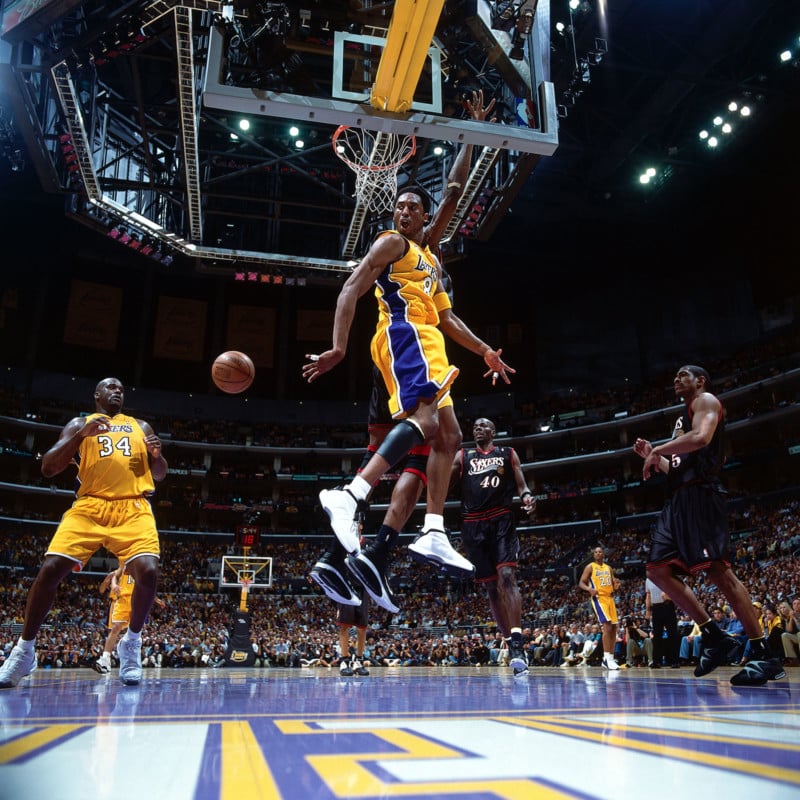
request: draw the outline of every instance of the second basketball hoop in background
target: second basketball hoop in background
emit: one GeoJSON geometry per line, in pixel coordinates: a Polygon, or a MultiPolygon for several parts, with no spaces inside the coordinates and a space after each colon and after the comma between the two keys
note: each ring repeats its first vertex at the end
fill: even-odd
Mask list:
{"type": "Polygon", "coordinates": [[[249,356],[239,351],[225,351],[214,360],[211,371],[212,380],[217,387],[224,392],[233,394],[242,392],[252,385],[255,375],[255,367],[249,356]]]}
{"type": "Polygon", "coordinates": [[[359,204],[376,213],[387,213],[393,210],[397,192],[397,174],[399,167],[416,152],[416,138],[412,135],[376,132],[341,124],[334,133],[332,143],[335,154],[354,171],[356,178],[356,188],[355,195],[359,204]]]}

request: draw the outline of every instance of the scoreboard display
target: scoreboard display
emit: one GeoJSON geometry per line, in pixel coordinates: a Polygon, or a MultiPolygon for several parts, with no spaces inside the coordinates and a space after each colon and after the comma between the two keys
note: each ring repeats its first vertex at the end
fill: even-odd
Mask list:
{"type": "Polygon", "coordinates": [[[254,547],[258,545],[260,541],[261,527],[252,525],[242,525],[235,528],[235,545],[241,547],[254,547]]]}

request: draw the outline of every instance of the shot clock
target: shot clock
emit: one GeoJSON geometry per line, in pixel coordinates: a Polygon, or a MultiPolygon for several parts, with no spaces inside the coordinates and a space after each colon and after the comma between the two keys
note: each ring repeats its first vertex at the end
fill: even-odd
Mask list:
{"type": "Polygon", "coordinates": [[[235,545],[241,547],[246,547],[250,548],[258,546],[260,539],[261,527],[252,525],[241,525],[236,527],[235,534],[235,545]]]}

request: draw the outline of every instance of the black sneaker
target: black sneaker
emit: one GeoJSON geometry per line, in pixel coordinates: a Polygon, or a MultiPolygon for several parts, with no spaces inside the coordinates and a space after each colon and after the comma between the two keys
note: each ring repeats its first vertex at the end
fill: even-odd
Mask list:
{"type": "Polygon", "coordinates": [[[523,676],[528,673],[528,662],[525,653],[521,646],[516,646],[512,643],[509,647],[509,665],[512,669],[515,678],[523,676]]]}
{"type": "Polygon", "coordinates": [[[309,576],[317,583],[328,597],[336,602],[346,605],[361,606],[361,595],[352,584],[344,559],[344,554],[338,547],[336,551],[326,551],[312,569],[309,576]]]}
{"type": "Polygon", "coordinates": [[[348,677],[354,675],[350,660],[346,658],[342,658],[340,664],[340,676],[348,677]]]}
{"type": "Polygon", "coordinates": [[[357,659],[353,659],[351,663],[351,667],[355,675],[360,676],[369,676],[369,670],[363,666],[362,662],[357,659]]]}
{"type": "Polygon", "coordinates": [[[730,680],[731,684],[735,686],[758,686],[766,684],[770,680],[777,680],[785,677],[786,673],[778,658],[770,658],[763,660],[753,660],[748,662],[741,671],[732,676],[730,680]]]}
{"type": "Polygon", "coordinates": [[[399,611],[395,596],[391,589],[385,574],[387,556],[386,549],[371,545],[356,554],[347,556],[346,563],[347,567],[358,580],[374,601],[381,607],[394,614],[399,611]]]}
{"type": "Polygon", "coordinates": [[[710,673],[718,667],[730,663],[738,649],[738,643],[730,637],[723,634],[718,640],[711,640],[704,634],[701,640],[701,651],[698,663],[694,670],[695,677],[700,677],[710,673]]]}

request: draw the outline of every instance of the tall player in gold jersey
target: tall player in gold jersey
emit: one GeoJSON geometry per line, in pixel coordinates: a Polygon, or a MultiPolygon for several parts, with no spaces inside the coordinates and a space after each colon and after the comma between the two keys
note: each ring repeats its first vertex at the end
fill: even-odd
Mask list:
{"type": "Polygon", "coordinates": [[[602,629],[603,657],[603,666],[611,671],[620,669],[614,657],[614,652],[618,623],[617,611],[613,595],[620,585],[619,580],[615,577],[611,566],[605,562],[605,556],[603,547],[597,546],[593,552],[593,561],[586,565],[581,576],[579,583],[580,588],[589,593],[591,605],[597,617],[602,629]]]}
{"type": "Polygon", "coordinates": [[[28,595],[22,634],[0,671],[0,689],[15,686],[36,668],[34,640],[51,607],[61,581],[73,570],[80,571],[98,549],[104,547],[124,563],[135,581],[128,631],[118,644],[121,681],[128,685],[137,685],[141,677],[141,632],[155,597],[159,567],[159,539],[149,499],[154,490],[154,481],[163,480],[169,467],[161,452],[161,442],[148,423],[123,414],[124,388],[117,378],[105,378],[97,384],[94,395],[96,413],[72,419],[63,429],[57,442],[42,456],[42,474],[48,479],[77,462],[79,486],[76,500],[65,513],[49,545],[42,565],[28,595]]]}
{"type": "MultiPolygon", "coordinates": [[[[359,529],[357,518],[377,480],[415,446],[429,443],[427,502],[421,537],[410,548],[421,559],[432,561],[454,573],[471,574],[474,566],[453,549],[444,530],[443,515],[452,460],[461,442],[461,433],[449,392],[459,370],[448,361],[439,316],[450,304],[440,283],[440,264],[433,253],[454,211],[468,174],[471,146],[462,147],[448,175],[447,185],[437,212],[431,219],[423,192],[408,190],[398,195],[393,216],[394,229],[380,234],[343,286],[337,299],[331,349],[313,356],[303,366],[303,376],[311,383],[344,359],[357,301],[374,286],[380,316],[371,344],[372,360],[382,374],[389,396],[389,411],[397,421],[364,469],[345,488],[321,491],[320,503],[328,515],[334,532],[347,553],[359,554],[359,529]]],[[[490,371],[508,383],[512,369],[502,361],[501,354],[464,329],[447,334],[464,347],[483,357],[490,371]]],[[[474,92],[467,106],[473,119],[484,120],[494,106],[493,100],[484,108],[482,92],[474,92]]],[[[377,579],[384,565],[372,564],[377,579]]]]}

